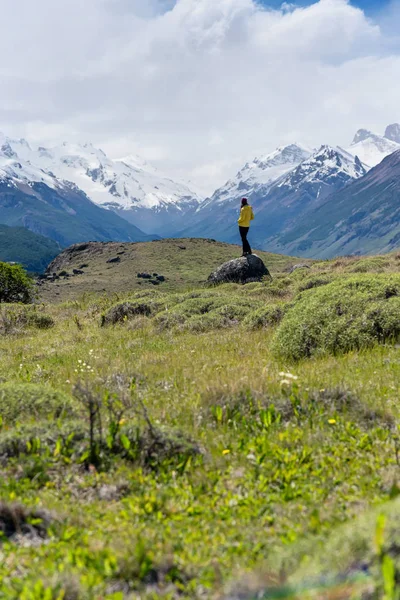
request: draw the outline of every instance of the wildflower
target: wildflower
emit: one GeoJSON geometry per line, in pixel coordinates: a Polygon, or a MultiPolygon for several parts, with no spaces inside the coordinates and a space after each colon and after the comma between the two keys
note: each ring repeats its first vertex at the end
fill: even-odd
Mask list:
{"type": "Polygon", "coordinates": [[[295,381],[298,380],[298,376],[294,375],[290,373],[281,372],[280,371],[279,376],[285,379],[290,379],[295,381]]]}
{"type": "Polygon", "coordinates": [[[222,454],[225,455],[229,454],[230,452],[230,450],[228,449],[224,449],[226,450],[223,450],[222,454]]]}
{"type": "Polygon", "coordinates": [[[81,358],[80,360],[79,358],[78,363],[81,364],[82,362],[81,358]]]}
{"type": "Polygon", "coordinates": [[[331,426],[332,425],[336,424],[336,420],[334,419],[329,419],[328,422],[331,426]]]}
{"type": "Polygon", "coordinates": [[[293,383],[290,380],[286,379],[285,379],[280,382],[282,386],[286,385],[290,385],[293,383]]]}
{"type": "Polygon", "coordinates": [[[125,424],[126,423],[126,419],[122,418],[119,422],[120,427],[121,426],[125,424]]]}

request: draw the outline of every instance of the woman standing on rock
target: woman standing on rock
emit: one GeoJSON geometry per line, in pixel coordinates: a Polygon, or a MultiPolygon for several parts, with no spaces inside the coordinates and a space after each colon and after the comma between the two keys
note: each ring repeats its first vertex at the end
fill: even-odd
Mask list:
{"type": "Polygon", "coordinates": [[[240,236],[241,236],[243,247],[243,252],[242,256],[247,256],[252,254],[251,248],[247,238],[250,226],[250,222],[254,219],[254,214],[252,208],[248,203],[247,198],[243,198],[241,202],[241,209],[240,216],[238,220],[240,236]]]}

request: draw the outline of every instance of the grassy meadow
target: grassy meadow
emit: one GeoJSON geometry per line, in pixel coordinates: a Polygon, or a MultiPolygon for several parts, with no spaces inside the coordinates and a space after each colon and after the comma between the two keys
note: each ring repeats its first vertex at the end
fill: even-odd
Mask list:
{"type": "MultiPolygon", "coordinates": [[[[184,250],[173,253],[167,265],[144,261],[129,268],[154,270],[167,276],[166,284],[154,287],[146,283],[123,292],[120,271],[110,269],[106,292],[91,288],[86,278],[44,285],[42,301],[33,306],[0,305],[0,312],[0,564],[0,598],[28,600],[172,599],[335,598],[395,598],[400,571],[399,547],[400,439],[399,433],[400,329],[400,255],[320,261],[290,274],[287,269],[297,261],[283,257],[265,257],[274,279],[246,285],[228,284],[212,288],[200,284],[211,261],[203,241],[203,260],[188,281],[167,282],[175,259],[182,274],[192,268],[184,250]]],[[[76,264],[89,263],[90,257],[76,257],[76,264]]],[[[153,252],[154,242],[143,246],[153,252]]]]}

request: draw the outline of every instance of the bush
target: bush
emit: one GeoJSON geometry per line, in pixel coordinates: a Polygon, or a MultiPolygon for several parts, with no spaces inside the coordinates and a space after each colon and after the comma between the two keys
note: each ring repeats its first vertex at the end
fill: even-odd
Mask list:
{"type": "Polygon", "coordinates": [[[383,257],[377,256],[375,257],[370,257],[361,259],[350,265],[347,270],[352,273],[382,272],[386,268],[390,266],[390,262],[383,257]]]}
{"type": "Polygon", "coordinates": [[[47,314],[33,310],[22,309],[18,306],[12,307],[8,306],[5,308],[0,309],[0,333],[5,334],[17,333],[22,329],[29,327],[33,327],[39,329],[48,329],[54,326],[54,320],[47,314]]]}
{"type": "MultiPolygon", "coordinates": [[[[249,312],[249,301],[246,297],[208,291],[208,292],[197,292],[173,296],[174,303],[169,310],[165,310],[156,315],[154,322],[163,329],[169,328],[178,327],[200,332],[214,329],[233,326],[241,322],[249,312]]],[[[258,306],[260,302],[251,301],[252,305],[258,306]]]]}
{"type": "Polygon", "coordinates": [[[326,352],[334,354],[370,347],[375,344],[397,339],[400,335],[400,275],[362,275],[354,276],[346,280],[339,280],[322,287],[303,292],[284,318],[276,334],[273,344],[274,354],[286,359],[298,360],[326,352]]]}
{"type": "Polygon", "coordinates": [[[52,519],[51,520],[50,514],[43,510],[29,509],[20,504],[14,503],[10,503],[0,502],[0,530],[4,537],[11,538],[17,535],[34,535],[41,538],[45,538],[52,519]]]}
{"type": "Polygon", "coordinates": [[[234,326],[241,322],[243,318],[247,313],[247,308],[236,305],[226,305],[208,313],[200,315],[195,315],[186,321],[185,328],[191,331],[202,332],[209,331],[215,329],[220,329],[234,326]]]}
{"type": "Polygon", "coordinates": [[[19,302],[27,304],[33,300],[33,283],[32,281],[24,270],[20,265],[12,265],[0,262],[0,302],[11,303],[19,302]]]}
{"type": "Polygon", "coordinates": [[[292,285],[292,281],[288,277],[280,278],[276,277],[275,279],[265,285],[265,289],[267,293],[271,296],[276,297],[282,297],[287,296],[290,292],[290,286],[292,285]]]}
{"type": "Polygon", "coordinates": [[[58,391],[53,390],[41,385],[29,384],[4,383],[0,385],[0,415],[6,425],[14,424],[18,420],[24,421],[28,419],[37,419],[42,417],[55,419],[60,418],[64,418],[74,414],[72,399],[63,393],[58,391]]]}
{"type": "Polygon", "coordinates": [[[308,277],[301,282],[298,287],[298,291],[300,292],[319,287],[326,285],[332,282],[335,278],[331,275],[326,275],[322,274],[320,275],[315,275],[308,277]]]}
{"type": "MultiPolygon", "coordinates": [[[[63,419],[40,422],[23,423],[19,426],[3,428],[0,431],[0,458],[3,462],[8,461],[13,458],[20,458],[23,456],[32,456],[42,454],[45,456],[53,456],[57,445],[61,446],[60,454],[73,454],[74,451],[79,456],[79,451],[83,452],[87,444],[87,428],[82,419],[76,420],[63,419]]],[[[22,461],[18,464],[22,465],[22,461]]]]}
{"type": "Polygon", "coordinates": [[[259,329],[274,326],[280,323],[284,316],[292,305],[288,303],[280,302],[274,305],[268,305],[253,311],[247,315],[243,322],[245,326],[251,329],[259,329]]]}
{"type": "Polygon", "coordinates": [[[129,302],[119,304],[111,308],[106,314],[102,316],[101,325],[109,325],[123,322],[137,316],[151,316],[152,308],[149,303],[138,301],[133,303],[129,302]]]}

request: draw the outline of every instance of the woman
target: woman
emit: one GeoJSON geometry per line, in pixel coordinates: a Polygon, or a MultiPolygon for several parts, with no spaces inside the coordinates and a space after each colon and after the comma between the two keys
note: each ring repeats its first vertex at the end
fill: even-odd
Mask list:
{"type": "Polygon", "coordinates": [[[240,216],[238,220],[239,230],[243,245],[243,252],[242,256],[247,256],[253,254],[249,243],[247,239],[250,223],[254,218],[254,214],[252,208],[248,203],[247,198],[243,198],[241,202],[241,209],[240,216]]]}

